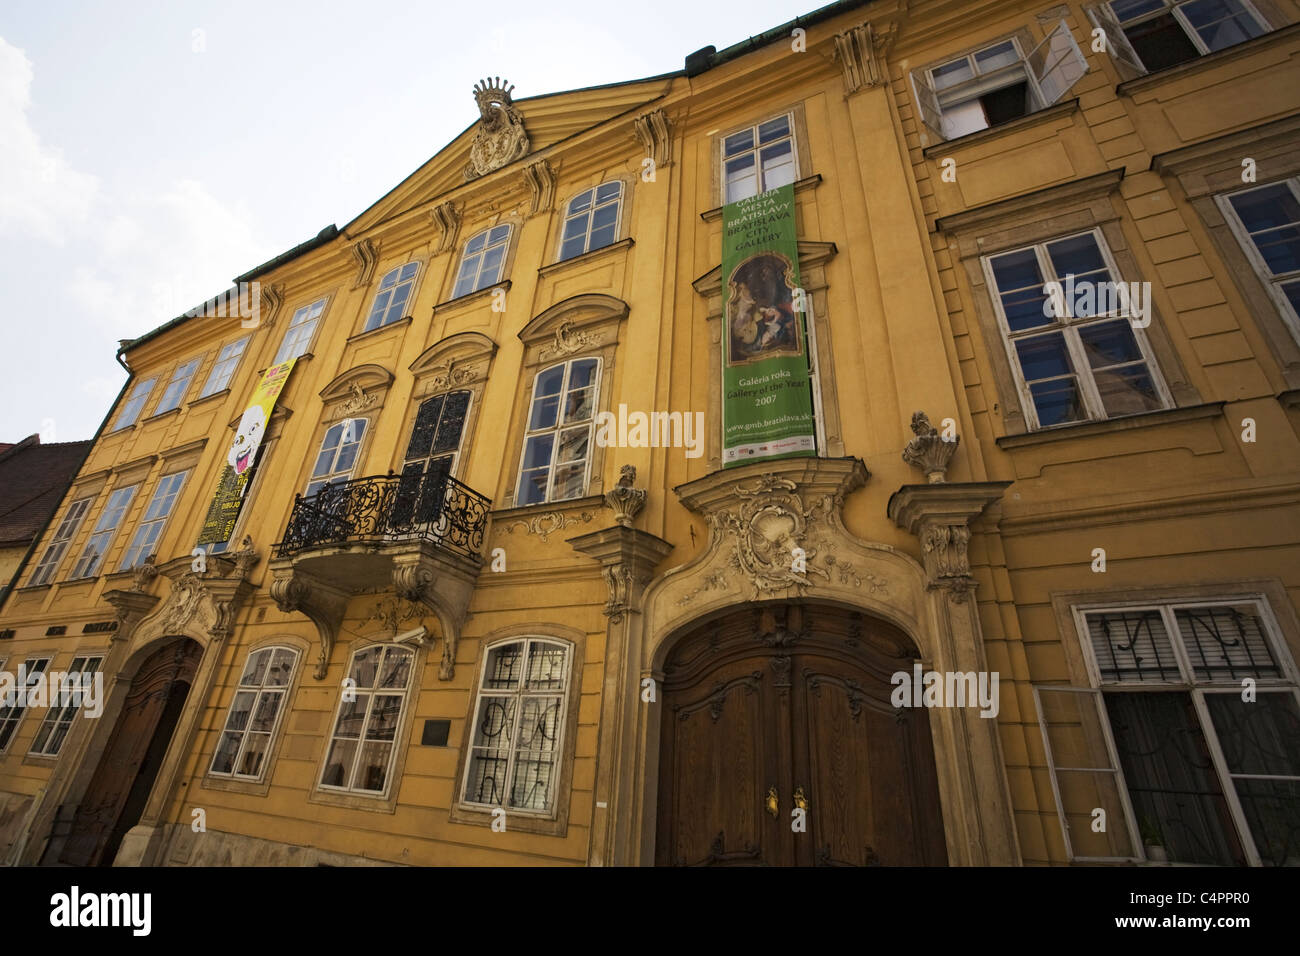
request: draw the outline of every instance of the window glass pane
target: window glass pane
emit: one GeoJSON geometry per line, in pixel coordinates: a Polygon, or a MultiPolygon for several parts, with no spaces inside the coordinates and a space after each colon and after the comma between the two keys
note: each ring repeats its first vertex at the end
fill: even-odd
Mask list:
{"type": "Polygon", "coordinates": [[[256,695],[250,691],[240,691],[236,694],[231,706],[226,727],[230,731],[241,731],[247,726],[248,720],[256,695]]]}
{"type": "Polygon", "coordinates": [[[556,416],[559,405],[559,395],[540,397],[534,400],[532,416],[529,425],[530,430],[552,427],[556,424],[556,416]]]}
{"type": "Polygon", "coordinates": [[[1028,249],[993,257],[990,263],[1009,329],[1016,332],[1052,323],[1053,319],[1046,314],[1048,298],[1044,290],[1044,283],[1039,265],[1033,250],[1028,249]]]}
{"type": "Polygon", "coordinates": [[[486,252],[484,256],[477,288],[483,288],[499,280],[504,258],[505,246],[498,245],[493,247],[486,252]]]}
{"type": "Polygon", "coordinates": [[[1020,55],[1011,41],[1007,41],[975,53],[976,67],[981,74],[988,73],[1020,61],[1020,55]]]}
{"type": "Polygon", "coordinates": [[[1263,34],[1264,30],[1237,0],[1191,0],[1181,6],[1180,10],[1212,52],[1263,34]]]}
{"type": "Polygon", "coordinates": [[[1063,336],[1059,332],[1050,334],[1019,339],[1014,342],[1025,380],[1032,381],[1071,374],[1075,371],[1065,344],[1063,336]]]}
{"type": "Polygon", "coordinates": [[[571,461],[586,457],[590,430],[587,426],[568,430],[562,433],[556,458],[557,461],[571,461]]]}
{"type": "Polygon", "coordinates": [[[287,686],[296,660],[296,654],[291,650],[282,648],[276,650],[265,679],[266,686],[287,686]]]}
{"type": "Polygon", "coordinates": [[[1118,20],[1122,22],[1164,9],[1166,5],[1166,0],[1112,0],[1110,5],[1118,20]]]}
{"type": "Polygon", "coordinates": [[[482,250],[488,241],[488,232],[483,232],[473,237],[467,242],[465,250],[467,254],[471,254],[476,253],[482,250]]]}
{"type": "Polygon", "coordinates": [[[1300,206],[1290,188],[1285,183],[1276,183],[1230,196],[1230,203],[1248,230],[1252,232],[1300,222],[1300,206]]]}
{"type": "Polygon", "coordinates": [[[724,141],[724,158],[754,148],[754,132],[752,128],[728,136],[724,141]]]}
{"type": "Polygon", "coordinates": [[[1178,609],[1175,613],[1177,624],[1193,670],[1198,680],[1223,680],[1238,684],[1246,677],[1258,679],[1278,678],[1283,676],[1280,666],[1274,658],[1264,634],[1264,628],[1253,602],[1237,605],[1212,606],[1178,609]]]}
{"type": "Polygon", "coordinates": [[[1142,361],[1142,356],[1130,323],[1125,320],[1117,320],[1079,327],[1079,335],[1092,368],[1097,369],[1128,362],[1142,361]]]}
{"type": "Polygon", "coordinates": [[[586,238],[585,233],[565,240],[562,245],[560,259],[568,259],[583,254],[586,250],[586,238]]]}
{"type": "Polygon", "coordinates": [[[931,73],[933,86],[936,92],[949,88],[959,83],[973,78],[974,74],[969,60],[964,57],[931,69],[931,73]]]}
{"type": "Polygon", "coordinates": [[[573,463],[555,467],[552,489],[552,500],[566,500],[572,498],[581,497],[585,489],[585,460],[573,463]]]}
{"type": "Polygon", "coordinates": [[[1231,866],[1245,862],[1189,693],[1180,692],[1106,694],[1104,699],[1125,778],[1143,841],[1148,847],[1160,846],[1170,862],[1231,866]]]}
{"type": "Polygon", "coordinates": [[[558,691],[563,689],[567,659],[567,649],[563,647],[539,642],[530,642],[528,672],[526,685],[529,690],[541,690],[558,691]]]}
{"type": "Polygon", "coordinates": [[[322,786],[341,787],[346,787],[349,782],[347,778],[352,766],[356,751],[357,741],[353,739],[337,739],[332,742],[325,769],[322,779],[322,786]]]}
{"type": "Polygon", "coordinates": [[[235,732],[224,732],[220,739],[214,757],[212,772],[222,774],[227,774],[233,771],[235,756],[239,748],[242,738],[242,734],[235,732]]]}
{"type": "Polygon", "coordinates": [[[621,182],[613,181],[600,185],[596,192],[596,202],[599,203],[612,200],[620,194],[622,186],[621,182]]]}
{"type": "Polygon", "coordinates": [[[789,116],[782,116],[761,124],[758,128],[758,137],[760,145],[790,135],[789,116]]]}
{"type": "Polygon", "coordinates": [[[393,648],[389,648],[385,657],[379,683],[380,688],[403,689],[408,685],[412,655],[410,651],[393,648]]]}
{"type": "Polygon", "coordinates": [[[282,694],[276,691],[265,691],[260,694],[249,725],[251,731],[269,734],[273,728],[282,694]]]}
{"type": "Polygon", "coordinates": [[[523,459],[523,468],[533,468],[549,465],[551,451],[554,439],[553,433],[530,438],[525,446],[525,453],[523,459]]]}
{"type": "Polygon", "coordinates": [[[572,200],[569,205],[569,213],[576,213],[587,209],[591,206],[594,194],[594,190],[587,190],[572,200]]]}
{"type": "Polygon", "coordinates": [[[1033,384],[1030,389],[1040,427],[1043,427],[1086,419],[1076,380],[1072,377],[1033,384]]]}
{"type": "Polygon", "coordinates": [[[383,649],[379,647],[371,647],[358,653],[354,656],[353,665],[350,675],[355,681],[359,688],[373,688],[383,649]]]}
{"type": "Polygon", "coordinates": [[[615,239],[615,226],[612,221],[606,225],[601,226],[592,230],[587,249],[592,250],[602,248],[613,243],[615,239]]]}
{"type": "Polygon", "coordinates": [[[1107,269],[1094,235],[1090,234],[1082,234],[1047,244],[1048,254],[1057,276],[1062,279],[1071,273],[1077,277],[1083,274],[1107,269]]]}
{"type": "Polygon", "coordinates": [[[1094,372],[1094,380],[1108,418],[1157,410],[1164,406],[1145,364],[1094,372]]]}

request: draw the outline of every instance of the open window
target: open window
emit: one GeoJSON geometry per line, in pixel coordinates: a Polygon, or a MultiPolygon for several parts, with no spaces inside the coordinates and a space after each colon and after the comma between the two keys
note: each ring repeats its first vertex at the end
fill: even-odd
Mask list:
{"type": "Polygon", "coordinates": [[[1019,37],[1010,37],[924,69],[912,71],[911,78],[923,124],[939,139],[948,140],[1005,123],[1058,103],[1087,71],[1087,63],[1065,21],[1061,21],[1026,55],[1019,37]]]}
{"type": "Polygon", "coordinates": [[[1269,25],[1248,0],[1111,0],[1089,11],[1094,24],[1105,32],[1108,50],[1120,60],[1142,73],[1161,70],[1257,37],[1269,31],[1269,25]]]}

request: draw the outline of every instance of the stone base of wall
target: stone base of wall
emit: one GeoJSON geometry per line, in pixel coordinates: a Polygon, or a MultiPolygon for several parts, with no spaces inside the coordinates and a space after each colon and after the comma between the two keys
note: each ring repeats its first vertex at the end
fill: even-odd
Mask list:
{"type": "Polygon", "coordinates": [[[11,855],[16,844],[22,841],[27,818],[33,802],[33,795],[0,792],[0,863],[12,863],[11,855]]]}
{"type": "Polygon", "coordinates": [[[292,845],[210,829],[205,832],[194,832],[189,824],[167,824],[162,856],[153,865],[230,867],[253,866],[389,866],[394,864],[358,856],[327,851],[308,846],[292,845]]]}

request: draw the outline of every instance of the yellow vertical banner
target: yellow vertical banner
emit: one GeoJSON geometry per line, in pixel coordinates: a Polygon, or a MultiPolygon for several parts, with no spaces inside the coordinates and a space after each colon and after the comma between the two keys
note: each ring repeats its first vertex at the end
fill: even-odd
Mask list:
{"type": "Polygon", "coordinates": [[[237,428],[235,437],[228,450],[226,462],[219,477],[197,544],[202,545],[226,542],[232,536],[257,459],[258,452],[271,414],[296,360],[291,359],[266,369],[254,390],[237,428]]]}

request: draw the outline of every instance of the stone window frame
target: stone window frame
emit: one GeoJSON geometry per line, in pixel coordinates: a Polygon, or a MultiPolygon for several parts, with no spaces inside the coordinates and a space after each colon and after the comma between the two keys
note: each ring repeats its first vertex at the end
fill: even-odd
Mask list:
{"type": "Polygon", "coordinates": [[[451,476],[462,482],[473,452],[478,417],[483,403],[483,396],[498,347],[495,341],[482,332],[468,330],[445,337],[424,351],[408,367],[415,381],[401,422],[398,440],[393,447],[390,469],[399,474],[405,462],[405,454],[421,403],[431,398],[456,391],[470,391],[470,400],[451,476]]]}
{"type": "MultiPolygon", "coordinates": [[[[1300,133],[1300,118],[1290,117],[1155,156],[1151,167],[1178,188],[1196,212],[1200,226],[1208,233],[1211,247],[1232,277],[1232,287],[1242,296],[1247,312],[1268,345],[1289,389],[1300,388],[1300,340],[1279,312],[1279,306],[1255,268],[1250,253],[1245,250],[1231,219],[1226,216],[1219,197],[1251,187],[1300,177],[1300,155],[1294,148],[1300,133]],[[1257,170],[1265,170],[1264,182],[1243,183],[1243,158],[1255,159],[1257,170]]],[[[1203,255],[1209,252],[1203,243],[1197,243],[1203,255]]],[[[1238,314],[1237,319],[1244,327],[1248,322],[1238,314]]]]}
{"type": "MultiPolygon", "coordinates": [[[[846,453],[842,435],[842,421],[839,407],[828,300],[827,265],[839,250],[834,243],[806,241],[797,242],[800,276],[811,314],[811,338],[816,348],[818,393],[813,400],[818,432],[818,457],[829,458],[845,457],[846,453]]],[[[722,298],[721,269],[719,265],[691,283],[705,302],[709,341],[709,369],[719,374],[722,366],[722,298]]],[[[710,471],[721,470],[722,428],[721,387],[709,388],[706,433],[706,457],[710,471]]]]}
{"type": "MultiPolygon", "coordinates": [[[[1090,663],[1085,613],[1106,610],[1123,610],[1159,606],[1254,601],[1261,607],[1269,647],[1276,655],[1284,677],[1260,685],[1268,689],[1297,691],[1300,675],[1297,664],[1300,659],[1300,621],[1280,578],[1225,580],[1173,586],[1104,588],[1051,592],[1049,596],[1066,662],[1068,681],[1064,683],[1035,683],[1035,693],[1040,689],[1071,689],[1097,696],[1108,686],[1115,693],[1148,693],[1176,690],[1216,689],[1213,682],[1128,684],[1100,683],[1090,663]]],[[[1233,821],[1238,830],[1250,831],[1243,818],[1234,811],[1233,821]]],[[[1101,711],[1105,735],[1111,733],[1107,715],[1101,711]]],[[[1116,760],[1117,782],[1126,778],[1116,760]]],[[[1130,838],[1141,844],[1140,834],[1132,833],[1130,838]]],[[[1040,713],[1038,721],[1041,729],[1046,726],[1040,713]]],[[[1218,683],[1219,692],[1229,685],[1218,683]]]]}
{"type": "Polygon", "coordinates": [[[578,262],[628,243],[631,238],[631,228],[636,191],[635,186],[639,179],[639,165],[638,172],[629,172],[616,168],[595,172],[582,182],[571,185],[565,193],[560,196],[555,204],[546,248],[548,257],[541,269],[545,275],[551,271],[549,267],[578,262]],[[611,243],[566,259],[560,257],[563,240],[564,225],[569,204],[584,192],[614,181],[622,182],[619,212],[615,236],[611,243]]]}
{"type": "MultiPolygon", "coordinates": [[[[1027,195],[999,201],[936,220],[935,229],[947,237],[948,252],[962,264],[978,329],[992,373],[1005,436],[1068,433],[1070,428],[1100,424],[1091,420],[1040,429],[1030,429],[1014,374],[1007,345],[986,279],[983,258],[1092,229],[1100,231],[1119,273],[1116,281],[1142,281],[1143,271],[1122,227],[1129,214],[1118,192],[1124,170],[1119,169],[1040,190],[1027,195]]],[[[1189,380],[1184,365],[1155,301],[1151,303],[1151,323],[1144,331],[1156,367],[1174,403],[1164,411],[1201,404],[1201,396],[1189,380]]],[[[1125,416],[1100,420],[1122,426],[1125,416]]]]}
{"type": "MultiPolygon", "coordinates": [[[[413,307],[422,283],[426,279],[429,268],[430,256],[408,255],[404,257],[395,257],[385,269],[376,268],[373,276],[367,286],[367,295],[362,297],[356,328],[352,338],[370,333],[376,333],[396,326],[413,314],[413,307]],[[406,300],[403,315],[392,321],[369,329],[365,327],[380,291],[380,284],[390,274],[413,263],[417,265],[417,270],[411,281],[411,291],[406,300]]],[[[324,310],[320,319],[324,320],[324,310]]]]}
{"type": "Polygon", "coordinates": [[[231,691],[230,698],[222,710],[223,720],[211,728],[213,742],[210,754],[202,746],[198,748],[200,756],[206,760],[200,779],[200,788],[262,796],[266,795],[271,787],[273,774],[272,770],[284,741],[290,735],[288,717],[293,709],[293,701],[309,668],[305,665],[309,658],[311,643],[296,635],[282,633],[262,637],[249,644],[244,655],[236,660],[239,667],[231,670],[232,683],[221,689],[231,691]],[[284,702],[264,758],[259,778],[255,780],[213,774],[211,768],[225,723],[239,686],[238,682],[251,655],[269,647],[286,647],[298,653],[291,679],[285,690],[284,702]]]}
{"type": "Polygon", "coordinates": [[[468,228],[463,223],[458,231],[458,242],[450,251],[454,252],[452,263],[445,271],[442,282],[442,292],[435,309],[441,308],[472,296],[485,294],[491,289],[508,285],[510,281],[526,217],[519,212],[511,210],[492,215],[478,221],[468,228]],[[477,290],[453,298],[457,281],[467,245],[470,240],[498,225],[509,225],[511,230],[502,264],[500,277],[496,282],[477,290]],[[465,236],[464,241],[459,241],[459,236],[465,236]]]}
{"type": "Polygon", "coordinates": [[[490,650],[498,645],[533,638],[569,644],[570,657],[564,720],[564,727],[554,805],[550,813],[506,810],[508,831],[566,837],[570,817],[584,671],[587,654],[587,634],[559,624],[535,623],[510,626],[494,631],[480,640],[464,728],[459,746],[449,818],[450,823],[489,827],[493,823],[492,812],[481,805],[464,803],[463,797],[468,771],[468,758],[484,670],[490,650]]]}
{"type": "Polygon", "coordinates": [[[597,399],[593,419],[602,411],[610,410],[619,347],[630,307],[621,300],[602,293],[587,293],[571,297],[552,306],[531,320],[518,333],[524,349],[509,428],[506,436],[508,455],[498,479],[498,494],[494,500],[503,502],[497,510],[519,508],[526,510],[563,508],[575,505],[603,492],[603,480],[607,448],[593,443],[590,457],[586,496],[517,507],[515,502],[527,427],[527,416],[537,375],[550,366],[578,358],[595,357],[600,359],[597,399]]]}
{"type": "Polygon", "coordinates": [[[786,115],[791,116],[791,129],[794,142],[795,170],[793,182],[798,183],[815,175],[807,123],[805,101],[799,100],[782,107],[755,114],[751,122],[736,122],[709,135],[707,146],[709,151],[711,176],[710,195],[718,200],[718,209],[726,205],[724,164],[722,159],[723,145],[727,137],[749,128],[755,128],[770,120],[786,115]]]}
{"type": "Polygon", "coordinates": [[[356,655],[372,646],[393,646],[412,652],[411,675],[393,741],[393,752],[389,769],[386,794],[369,795],[358,792],[321,788],[321,783],[341,704],[342,685],[329,713],[331,717],[321,737],[320,748],[313,761],[316,767],[307,797],[309,803],[395,814],[401,790],[401,783],[408,754],[415,743],[410,737],[415,726],[423,673],[429,659],[426,647],[397,642],[388,637],[358,638],[350,643],[344,673],[349,674],[356,655]]]}
{"type": "MultiPolygon", "coordinates": [[[[993,272],[992,259],[1007,252],[1033,250],[1040,263],[1051,261],[1045,247],[1050,242],[1092,235],[1113,282],[1124,282],[1123,275],[1100,229],[1093,228],[997,253],[980,256],[994,311],[998,317],[1000,333],[1006,348],[1008,360],[1025,415],[1036,420],[1038,416],[1022,367],[1015,353],[1015,341],[1055,332],[1063,333],[1066,350],[1075,366],[1074,373],[1087,417],[1079,420],[1051,425],[1034,424],[1030,431],[1036,433],[1088,423],[1105,422],[1137,415],[1166,411],[1175,407],[1143,328],[1132,327],[1134,338],[1162,407],[1123,415],[1108,416],[1098,389],[1095,375],[1080,344],[1078,329],[1108,322],[1105,316],[1082,317],[1068,316],[1052,324],[1013,332],[1006,320],[993,272]]],[[[1108,320],[1131,319],[1129,315],[1113,315],[1108,320]]]]}
{"type": "MultiPolygon", "coordinates": [[[[46,765],[57,760],[66,750],[69,740],[73,738],[79,725],[78,718],[83,717],[85,702],[83,698],[70,721],[68,730],[55,753],[38,752],[34,750],[36,740],[45,724],[57,719],[56,714],[64,708],[47,703],[46,711],[37,727],[23,760],[23,764],[46,765]]],[[[75,649],[65,668],[56,668],[53,659],[47,669],[47,674],[57,670],[62,673],[71,673],[70,668],[79,657],[83,660],[83,674],[85,665],[94,659],[99,662],[94,673],[102,674],[111,649],[100,646],[89,649],[75,649]]],[[[106,705],[107,685],[105,685],[104,696],[101,700],[101,705],[106,705]]]]}

